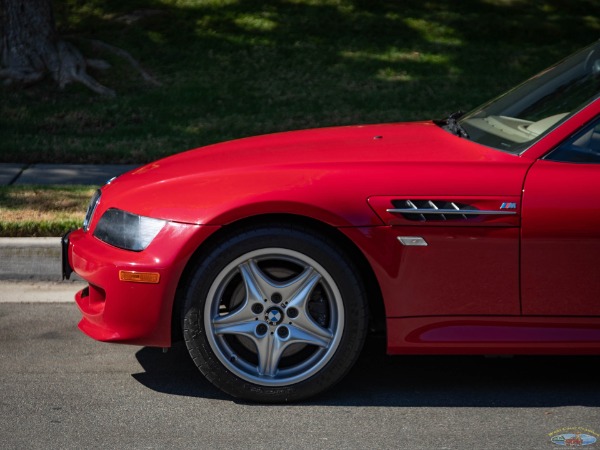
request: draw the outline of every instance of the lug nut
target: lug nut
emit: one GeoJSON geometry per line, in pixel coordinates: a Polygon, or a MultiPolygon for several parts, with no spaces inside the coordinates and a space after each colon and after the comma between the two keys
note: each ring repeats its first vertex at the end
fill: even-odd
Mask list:
{"type": "Polygon", "coordinates": [[[252,312],[256,314],[258,314],[262,313],[264,309],[262,305],[263,304],[258,303],[254,303],[252,307],[252,312]]]}
{"type": "Polygon", "coordinates": [[[281,294],[277,293],[274,293],[271,297],[271,301],[276,304],[278,304],[282,301],[282,297],[281,294]]]}
{"type": "Polygon", "coordinates": [[[264,335],[267,333],[268,329],[267,325],[263,323],[260,323],[256,328],[256,333],[260,336],[264,335]]]}
{"type": "Polygon", "coordinates": [[[290,309],[286,310],[286,313],[288,317],[293,319],[297,317],[298,317],[298,310],[295,308],[288,308],[290,309]]]}
{"type": "Polygon", "coordinates": [[[278,336],[283,339],[287,338],[289,335],[289,331],[287,327],[282,327],[279,327],[277,331],[278,336]]]}

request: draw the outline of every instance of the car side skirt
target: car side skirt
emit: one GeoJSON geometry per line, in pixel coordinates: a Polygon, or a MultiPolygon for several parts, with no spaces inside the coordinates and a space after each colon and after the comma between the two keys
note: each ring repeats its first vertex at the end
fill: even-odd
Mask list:
{"type": "Polygon", "coordinates": [[[388,354],[556,354],[574,355],[583,354],[600,354],[600,317],[540,317],[513,316],[509,317],[433,317],[387,318],[388,354]]]}

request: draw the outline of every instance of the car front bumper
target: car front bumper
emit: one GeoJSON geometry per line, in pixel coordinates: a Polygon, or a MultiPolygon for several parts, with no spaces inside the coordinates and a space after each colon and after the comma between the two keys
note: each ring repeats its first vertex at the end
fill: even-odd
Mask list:
{"type": "Polygon", "coordinates": [[[171,346],[171,331],[173,304],[177,287],[185,266],[200,244],[218,228],[169,222],[145,251],[137,252],[123,250],[109,245],[93,237],[92,233],[79,229],[65,236],[62,241],[63,253],[63,276],[68,278],[71,272],[75,272],[88,283],[87,287],[76,293],[75,300],[82,314],[79,329],[95,340],[164,347],[171,346]],[[122,271],[159,274],[160,280],[156,283],[121,281],[118,274],[122,271]]]}

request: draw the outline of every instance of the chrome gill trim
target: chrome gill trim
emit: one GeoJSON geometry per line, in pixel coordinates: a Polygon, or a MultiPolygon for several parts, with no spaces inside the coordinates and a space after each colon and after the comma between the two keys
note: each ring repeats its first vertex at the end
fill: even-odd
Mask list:
{"type": "Polygon", "coordinates": [[[487,215],[514,215],[518,212],[512,211],[477,210],[469,210],[461,209],[463,210],[447,209],[432,209],[418,208],[394,208],[386,209],[387,213],[398,214],[404,214],[449,215],[462,215],[466,216],[487,215]]]}
{"type": "MultiPolygon", "coordinates": [[[[411,200],[405,200],[405,202],[410,208],[409,210],[413,212],[414,212],[419,209],[418,208],[411,200]]],[[[421,221],[425,221],[426,219],[425,215],[419,214],[419,220],[421,221]]],[[[390,210],[386,210],[389,212],[390,212],[390,210]]]]}

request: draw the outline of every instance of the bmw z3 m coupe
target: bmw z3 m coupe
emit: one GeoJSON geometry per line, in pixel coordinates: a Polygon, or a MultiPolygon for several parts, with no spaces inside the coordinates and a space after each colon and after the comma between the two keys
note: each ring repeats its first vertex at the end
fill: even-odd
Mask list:
{"type": "Polygon", "coordinates": [[[83,316],[78,328],[96,340],[167,348],[182,338],[201,373],[217,387],[235,397],[258,402],[284,402],[307,398],[332,386],[349,371],[361,351],[367,330],[377,328],[385,332],[388,354],[600,354],[600,45],[598,41],[470,113],[454,113],[445,120],[331,128],[281,133],[212,145],[165,158],[113,179],[94,194],[82,228],[63,237],[63,274],[67,277],[74,271],[89,284],[74,298],[83,316]]]}

